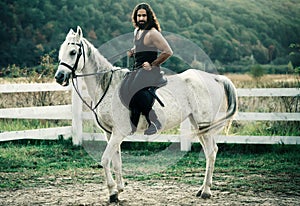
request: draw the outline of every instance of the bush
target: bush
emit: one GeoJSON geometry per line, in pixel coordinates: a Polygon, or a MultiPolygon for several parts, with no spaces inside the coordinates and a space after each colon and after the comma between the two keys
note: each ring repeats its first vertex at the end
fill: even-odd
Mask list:
{"type": "Polygon", "coordinates": [[[265,72],[264,68],[260,65],[254,65],[250,67],[250,72],[249,72],[252,77],[256,80],[259,80],[265,73],[265,72]]]}
{"type": "Polygon", "coordinates": [[[41,57],[41,60],[40,65],[30,68],[25,68],[27,67],[22,68],[14,64],[0,70],[0,77],[15,78],[24,77],[28,77],[29,81],[38,82],[42,82],[46,79],[49,78],[53,78],[56,70],[57,66],[54,60],[53,55],[54,51],[51,52],[41,57]]]}

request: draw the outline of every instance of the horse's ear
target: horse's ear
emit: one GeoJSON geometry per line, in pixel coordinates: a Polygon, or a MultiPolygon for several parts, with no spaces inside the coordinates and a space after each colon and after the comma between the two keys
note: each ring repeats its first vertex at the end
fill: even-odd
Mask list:
{"type": "Polygon", "coordinates": [[[77,32],[76,32],[78,40],[79,40],[83,37],[82,30],[80,27],[81,26],[77,26],[77,32]]]}
{"type": "Polygon", "coordinates": [[[66,36],[74,35],[75,33],[73,29],[70,29],[68,35],[66,36]]]}

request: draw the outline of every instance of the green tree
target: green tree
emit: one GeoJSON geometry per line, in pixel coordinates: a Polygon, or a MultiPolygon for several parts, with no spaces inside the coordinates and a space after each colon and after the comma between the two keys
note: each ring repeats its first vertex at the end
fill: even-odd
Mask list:
{"type": "Polygon", "coordinates": [[[292,66],[293,64],[296,68],[298,67],[299,69],[300,65],[300,44],[298,43],[291,43],[289,47],[291,50],[289,54],[291,60],[292,66]]]}
{"type": "Polygon", "coordinates": [[[253,46],[253,50],[252,48],[253,55],[256,61],[261,64],[266,64],[268,61],[268,49],[263,46],[259,41],[257,44],[258,45],[253,46]]]}
{"type": "MultiPolygon", "coordinates": [[[[163,30],[183,35],[203,48],[213,61],[218,60],[224,65],[235,63],[239,60],[253,54],[258,63],[274,63],[287,64],[290,60],[296,68],[300,66],[300,60],[299,49],[289,47],[290,43],[299,42],[300,26],[299,2],[293,0],[279,1],[265,1],[261,0],[253,1],[222,1],[200,0],[179,0],[175,3],[171,0],[164,1],[150,1],[150,5],[154,8],[163,30]],[[273,53],[269,50],[272,44],[275,49],[273,53]]],[[[4,0],[0,2],[0,64],[1,68],[14,64],[18,66],[34,66],[38,64],[40,59],[39,55],[44,55],[53,50],[57,50],[70,28],[76,29],[77,24],[82,27],[86,37],[98,46],[121,34],[132,32],[131,15],[134,6],[141,1],[135,0],[130,1],[122,0],[92,0],[88,1],[76,0],[20,0],[16,1],[4,0]]]]}

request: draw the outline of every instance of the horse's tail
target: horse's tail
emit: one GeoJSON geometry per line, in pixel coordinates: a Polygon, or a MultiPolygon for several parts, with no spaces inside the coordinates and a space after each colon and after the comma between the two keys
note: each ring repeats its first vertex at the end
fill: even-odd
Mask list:
{"type": "Polygon", "coordinates": [[[227,77],[223,76],[218,76],[215,80],[223,84],[227,101],[227,108],[226,115],[223,117],[211,123],[210,126],[207,127],[199,130],[198,133],[201,134],[202,134],[210,130],[220,126],[226,121],[230,119],[237,113],[238,107],[238,103],[237,92],[235,87],[231,81],[227,77]]]}
{"type": "Polygon", "coordinates": [[[236,114],[238,107],[238,103],[237,92],[235,87],[232,82],[228,78],[224,76],[220,76],[220,79],[224,86],[225,92],[227,99],[227,103],[228,107],[226,117],[225,115],[225,119],[228,119],[232,117],[236,114]]]}

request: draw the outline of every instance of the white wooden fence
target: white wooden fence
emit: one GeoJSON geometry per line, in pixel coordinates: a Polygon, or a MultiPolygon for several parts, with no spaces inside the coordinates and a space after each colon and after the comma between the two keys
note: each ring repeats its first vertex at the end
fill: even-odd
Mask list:
{"type": "MultiPolygon", "coordinates": [[[[10,108],[0,109],[0,119],[25,119],[64,120],[72,120],[72,125],[64,127],[60,127],[40,129],[20,131],[0,132],[0,141],[6,141],[24,139],[40,139],[51,140],[56,139],[61,135],[65,137],[72,137],[74,145],[79,145],[84,140],[92,139],[106,141],[103,134],[83,133],[83,120],[93,119],[91,112],[82,112],[82,102],[71,87],[63,87],[55,83],[47,83],[39,84],[35,83],[33,84],[6,84],[0,85],[0,95],[3,93],[30,92],[53,91],[68,91],[72,90],[72,105],[64,105],[16,108],[10,108]]],[[[220,135],[215,138],[218,143],[261,144],[300,144],[300,136],[244,136],[240,135],[230,136],[220,135]]],[[[165,135],[151,136],[135,135],[126,137],[125,141],[154,142],[181,142],[181,150],[186,151],[190,150],[192,142],[198,142],[197,139],[190,136],[190,124],[188,120],[181,124],[181,135],[165,135]]],[[[300,113],[273,113],[241,112],[236,115],[235,120],[256,121],[300,121],[300,113]]],[[[297,88],[272,88],[268,89],[238,89],[238,97],[244,97],[253,96],[257,97],[292,96],[300,96],[300,90],[297,88]]],[[[82,87],[82,82],[79,80],[79,87],[82,87]]]]}

